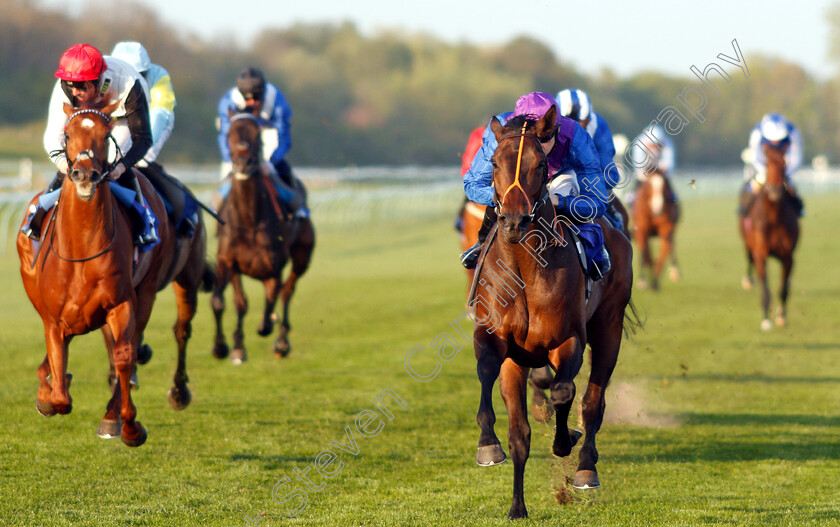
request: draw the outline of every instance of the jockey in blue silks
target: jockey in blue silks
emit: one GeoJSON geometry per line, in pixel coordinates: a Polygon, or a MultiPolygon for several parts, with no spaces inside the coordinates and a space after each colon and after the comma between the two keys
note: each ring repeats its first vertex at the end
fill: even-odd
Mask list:
{"type": "MultiPolygon", "coordinates": [[[[261,70],[254,68],[245,68],[239,73],[236,86],[227,91],[219,101],[217,112],[218,144],[223,163],[223,177],[227,176],[230,169],[231,156],[227,138],[231,123],[231,113],[247,113],[253,115],[260,128],[265,160],[270,166],[270,174],[279,198],[299,217],[305,218],[309,217],[309,212],[305,205],[305,197],[285,158],[291,146],[290,121],[292,110],[284,94],[273,84],[266,81],[261,70]]],[[[225,198],[230,186],[228,180],[220,188],[220,192],[225,198]]]]}
{"type": "MultiPolygon", "coordinates": [[[[593,111],[591,102],[587,94],[583,90],[575,89],[566,89],[558,92],[556,98],[560,114],[576,121],[584,128],[593,140],[600,164],[601,170],[605,177],[605,184],[608,192],[612,193],[613,189],[620,179],[620,174],[613,160],[616,153],[612,133],[605,119],[599,114],[593,111]]],[[[610,199],[605,216],[615,228],[622,231],[624,227],[622,218],[613,205],[614,201],[610,199]]]]}
{"type": "MultiPolygon", "coordinates": [[[[556,120],[556,137],[543,145],[547,155],[551,200],[559,214],[582,226],[581,237],[596,249],[598,253],[594,261],[604,273],[609,269],[609,261],[603,246],[603,236],[599,225],[585,223],[604,215],[609,197],[595,147],[589,134],[573,120],[562,116],[558,112],[556,120]],[[570,184],[564,185],[572,191],[566,192],[552,184],[564,174],[572,174],[570,184]],[[582,231],[589,231],[593,236],[588,236],[582,231]]],[[[483,143],[463,180],[466,196],[471,201],[488,206],[482,226],[479,232],[479,242],[462,254],[461,259],[465,267],[474,269],[483,242],[496,219],[494,198],[492,157],[498,144],[489,124],[483,135],[483,143]]],[[[533,92],[518,98],[513,112],[507,112],[494,116],[503,124],[513,117],[525,115],[534,120],[541,118],[556,103],[553,97],[547,93],[533,92]]]]}

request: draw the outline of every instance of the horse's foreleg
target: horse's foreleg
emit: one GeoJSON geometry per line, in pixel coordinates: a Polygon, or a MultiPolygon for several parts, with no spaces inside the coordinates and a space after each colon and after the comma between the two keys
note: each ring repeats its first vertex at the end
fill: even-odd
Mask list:
{"type": "Polygon", "coordinates": [[[769,318],[770,294],[767,282],[766,267],[767,259],[766,255],[754,255],[755,270],[761,287],[761,302],[763,317],[761,324],[761,329],[765,331],[771,329],[772,325],[769,318]]]}
{"type": "Polygon", "coordinates": [[[649,287],[647,281],[652,273],[653,262],[650,251],[648,235],[646,231],[640,228],[637,228],[636,233],[636,239],[637,245],[642,256],[641,262],[640,277],[637,285],[641,288],[649,287]]]}
{"type": "Polygon", "coordinates": [[[666,262],[672,254],[673,246],[673,231],[669,231],[661,235],[660,252],[657,258],[653,273],[653,288],[658,289],[659,278],[666,262]]]}
{"type": "Polygon", "coordinates": [[[509,511],[509,518],[513,519],[527,517],[527,511],[524,500],[524,472],[530,449],[531,432],[527,417],[527,406],[526,383],[529,369],[516,364],[512,359],[508,358],[502,364],[500,374],[500,391],[509,415],[509,448],[513,460],[514,468],[512,505],[509,511]]]}
{"type": "MultiPolygon", "coordinates": [[[[45,326],[45,336],[50,379],[43,379],[50,384],[50,391],[39,389],[39,398],[36,402],[36,407],[41,414],[47,416],[57,414],[69,414],[72,409],[72,399],[69,393],[70,376],[66,372],[67,368],[68,346],[72,337],[65,336],[57,324],[45,326]],[[41,394],[48,396],[45,400],[40,399],[41,394]]],[[[41,371],[39,367],[39,375],[41,371]]]]}
{"type": "Polygon", "coordinates": [[[580,434],[569,430],[567,422],[576,391],[574,379],[583,364],[583,347],[582,340],[577,336],[569,338],[560,346],[550,352],[549,357],[556,370],[556,374],[551,384],[550,399],[555,411],[556,419],[555,436],[553,444],[553,451],[555,455],[562,457],[568,456],[572,448],[579,438],[580,434]]]}
{"type": "Polygon", "coordinates": [[[120,415],[123,421],[121,432],[122,441],[127,445],[134,447],[142,445],[145,441],[147,436],[146,430],[139,421],[136,421],[136,409],[131,398],[130,378],[136,364],[135,336],[136,332],[134,307],[131,302],[124,302],[110,311],[107,318],[107,322],[115,338],[114,355],[114,362],[119,381],[119,388],[121,392],[121,402],[120,415]]]}
{"type": "Polygon", "coordinates": [[[176,281],[173,285],[177,307],[177,317],[173,330],[178,349],[178,357],[176,369],[173,379],[173,384],[168,393],[168,399],[171,407],[180,411],[191,403],[191,394],[187,384],[189,380],[186,370],[186,347],[192,331],[191,322],[196,312],[197,302],[197,291],[199,284],[189,284],[185,287],[176,281]]]}
{"type": "Polygon", "coordinates": [[[216,282],[214,286],[211,303],[216,324],[216,332],[214,341],[213,354],[217,359],[223,359],[227,357],[229,353],[229,348],[225,341],[223,325],[223,314],[225,307],[224,292],[231,277],[231,271],[229,267],[220,261],[217,266],[216,282]]]}
{"type": "Polygon", "coordinates": [[[50,370],[49,353],[47,353],[43,361],[37,370],[37,373],[40,383],[36,400],[36,409],[43,415],[47,417],[55,416],[56,412],[50,402],[52,390],[49,377],[51,376],[50,370]]]}
{"type": "Polygon", "coordinates": [[[279,296],[281,284],[279,277],[275,277],[264,280],[263,283],[265,290],[265,304],[262,319],[258,327],[258,334],[261,336],[268,336],[272,333],[275,316],[274,311],[279,296]]]}
{"type": "Polygon", "coordinates": [[[746,244],[747,265],[745,275],[742,280],[742,288],[746,290],[751,290],[754,284],[753,271],[754,261],[752,252],[748,244],[746,244]]]}
{"type": "MultiPolygon", "coordinates": [[[[476,462],[482,466],[490,466],[499,464],[505,461],[505,454],[495,433],[494,428],[496,419],[492,403],[492,393],[495,382],[499,375],[502,361],[497,351],[484,340],[474,339],[474,344],[477,361],[477,371],[481,387],[480,405],[477,415],[477,422],[480,428],[480,434],[476,462]]],[[[484,333],[483,329],[476,330],[484,333]]]]}
{"type": "Polygon", "coordinates": [[[237,365],[248,359],[244,345],[243,321],[248,309],[248,301],[242,283],[240,273],[234,273],[231,280],[234,291],[234,302],[237,313],[237,321],[235,330],[233,335],[234,343],[234,349],[231,355],[231,361],[237,365]]]}
{"type": "Polygon", "coordinates": [[[531,413],[535,420],[541,423],[546,423],[554,413],[554,409],[547,398],[544,390],[549,389],[553,378],[553,373],[548,365],[542,368],[533,369],[529,375],[528,382],[532,392],[532,400],[531,413]]]}
{"type": "Polygon", "coordinates": [[[776,325],[782,327],[786,325],[786,305],[788,297],[790,284],[790,280],[793,264],[792,254],[791,254],[781,259],[782,267],[780,293],[780,303],[775,321],[776,325]]]}
{"type": "Polygon", "coordinates": [[[103,417],[97,430],[97,435],[102,438],[115,438],[120,436],[122,423],[120,415],[121,399],[121,393],[119,380],[117,376],[114,361],[114,347],[115,345],[114,336],[109,325],[105,324],[102,328],[103,339],[105,343],[109,361],[109,370],[108,383],[112,395],[106,407],[106,413],[103,417]]]}

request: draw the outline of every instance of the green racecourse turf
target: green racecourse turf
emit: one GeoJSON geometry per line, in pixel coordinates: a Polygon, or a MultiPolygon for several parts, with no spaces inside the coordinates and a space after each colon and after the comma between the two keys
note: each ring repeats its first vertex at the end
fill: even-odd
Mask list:
{"type": "MultiPolygon", "coordinates": [[[[459,338],[465,349],[430,382],[418,383],[405,372],[404,357],[412,347],[429,344],[464,309],[465,277],[456,260],[459,248],[449,214],[373,224],[321,222],[312,269],[299,284],[292,311],[292,354],[283,361],[272,356],[270,340],[256,336],[262,288],[249,281],[251,312],[245,322],[250,361],[238,367],[210,356],[213,326],[208,294],[202,295],[187,359],[194,401],[184,412],[171,411],[165,399],[174,367],[172,292],[162,293],[146,335],[156,354],[140,371],[141,388],[133,393],[139,417],[150,433],[147,443],[136,450],[94,435],[107,399],[107,361],[99,334],[80,337],[71,346],[73,413],[46,419],[35,412],[36,368],[45,354],[41,323],[22,290],[13,248],[0,263],[0,325],[0,525],[55,526],[237,526],[263,513],[259,526],[296,525],[505,525],[512,492],[512,463],[485,469],[474,464],[478,430],[475,420],[479,390],[471,344],[459,338]],[[344,431],[384,388],[396,391],[406,407],[385,400],[394,417],[376,437],[365,438],[353,429],[359,452],[356,456],[329,446],[332,440],[347,442],[344,431]],[[307,468],[320,493],[308,489],[308,506],[294,519],[285,516],[299,501],[272,501],[274,483],[307,468]],[[315,474],[314,457],[327,447],[339,454],[341,472],[329,480],[315,474]]],[[[525,477],[525,496],[531,517],[520,525],[840,525],[840,327],[840,290],[837,195],[811,195],[794,273],[788,327],[761,334],[758,294],[739,288],[745,261],[735,227],[734,198],[687,199],[677,245],[684,280],[676,284],[665,279],[660,292],[636,291],[633,296],[647,326],[623,346],[599,440],[601,490],[571,494],[565,482],[573,474],[578,449],[565,461],[551,456],[551,426],[532,422],[532,446],[525,477]]],[[[496,390],[497,430],[507,452],[507,416],[496,390]]],[[[415,371],[431,372],[430,350],[417,352],[415,371]]],[[[233,323],[229,289],[227,327],[233,323]]],[[[770,267],[775,290],[779,266],[770,267]]],[[[293,490],[286,484],[279,497],[293,490]]]]}

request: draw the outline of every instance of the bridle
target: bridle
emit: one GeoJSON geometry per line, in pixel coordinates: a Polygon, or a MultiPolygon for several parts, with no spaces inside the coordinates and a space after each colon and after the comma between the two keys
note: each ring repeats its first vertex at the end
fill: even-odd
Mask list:
{"type": "Polygon", "coordinates": [[[506,134],[498,140],[499,146],[503,140],[519,138],[519,143],[516,168],[514,181],[505,191],[502,198],[496,206],[496,211],[497,215],[501,215],[501,207],[511,190],[518,188],[522,193],[530,209],[529,217],[532,222],[537,211],[549,198],[549,194],[547,190],[546,185],[548,178],[548,170],[547,163],[542,174],[541,191],[540,197],[532,204],[528,195],[525,191],[520,182],[521,164],[524,142],[526,138],[534,140],[542,157],[543,161],[546,161],[546,156],[542,149],[541,143],[538,137],[533,133],[526,132],[527,123],[525,123],[519,132],[514,132],[506,134]]]}
{"type": "MultiPolygon", "coordinates": [[[[94,162],[96,173],[100,175],[95,179],[91,178],[92,183],[97,184],[103,179],[107,178],[114,164],[109,164],[101,160],[91,148],[78,153],[75,159],[70,159],[67,153],[65,144],[64,153],[68,163],[68,175],[74,173],[74,165],[79,161],[88,159],[94,162]]],[[[93,114],[103,119],[110,129],[110,117],[107,115],[95,109],[83,109],[77,111],[69,116],[65,129],[69,126],[70,122],[77,116],[88,114],[93,114]]],[[[110,131],[106,136],[106,140],[110,140],[114,145],[118,153],[118,157],[122,157],[122,153],[116,140],[110,131]]]]}

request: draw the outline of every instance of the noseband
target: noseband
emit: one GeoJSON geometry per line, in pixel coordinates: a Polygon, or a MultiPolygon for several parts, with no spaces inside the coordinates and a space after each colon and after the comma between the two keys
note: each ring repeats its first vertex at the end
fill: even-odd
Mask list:
{"type": "Polygon", "coordinates": [[[506,139],[512,139],[519,138],[519,144],[515,177],[513,183],[506,189],[502,198],[496,208],[497,215],[501,215],[501,207],[510,191],[517,187],[522,193],[531,211],[529,216],[532,221],[539,207],[547,201],[549,195],[545,186],[547,179],[547,166],[543,174],[541,197],[532,205],[529,197],[520,183],[521,163],[525,137],[532,139],[537,143],[539,151],[545,159],[539,139],[535,134],[526,132],[527,123],[524,123],[520,132],[515,132],[507,134],[501,137],[498,142],[499,144],[506,139]]]}

